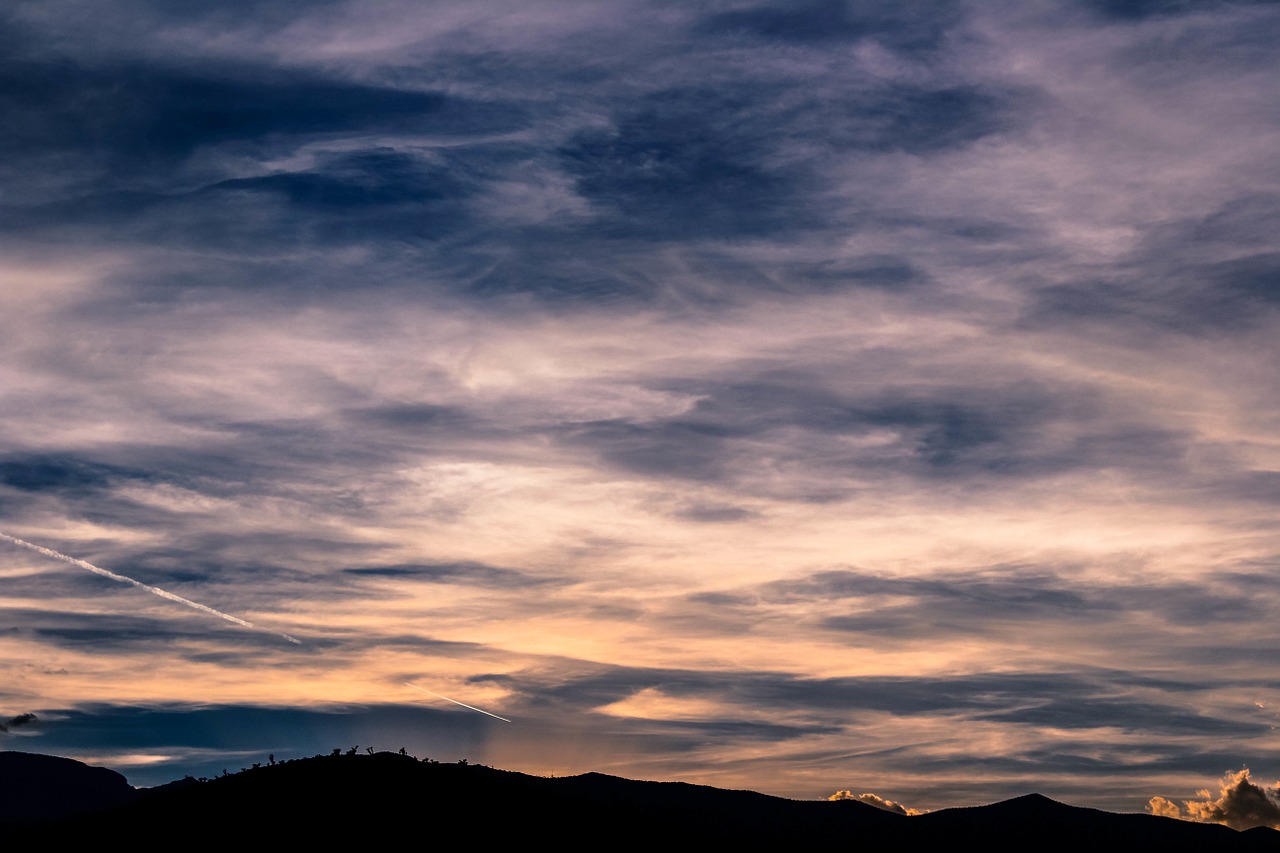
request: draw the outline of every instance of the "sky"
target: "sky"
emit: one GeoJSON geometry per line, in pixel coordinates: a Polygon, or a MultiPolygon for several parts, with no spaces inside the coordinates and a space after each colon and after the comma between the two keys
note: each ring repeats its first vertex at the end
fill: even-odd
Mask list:
{"type": "Polygon", "coordinates": [[[238,0],[206,5],[143,0],[14,0],[0,21],[0,532],[137,582],[133,585],[3,539],[0,557],[0,748],[66,755],[121,770],[135,786],[359,746],[549,775],[591,772],[742,788],[802,799],[868,792],[915,810],[984,803],[1029,792],[1121,812],[1186,801],[1229,773],[1268,787],[1280,772],[1280,529],[1280,169],[1280,4],[1239,0],[862,0],[437,0],[238,0]],[[244,626],[148,592],[158,589],[250,624],[244,626]]]}

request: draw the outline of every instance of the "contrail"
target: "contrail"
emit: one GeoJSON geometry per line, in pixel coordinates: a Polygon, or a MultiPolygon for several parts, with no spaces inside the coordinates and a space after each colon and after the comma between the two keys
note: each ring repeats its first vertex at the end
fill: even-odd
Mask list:
{"type": "MultiPolygon", "coordinates": [[[[301,641],[289,635],[261,628],[248,621],[185,598],[175,594],[56,551],[0,532],[0,539],[49,557],[62,561],[115,581],[131,585],[163,598],[250,629],[274,634],[294,644],[301,645],[301,641]]],[[[508,723],[513,722],[508,719],[407,682],[403,682],[408,687],[463,707],[508,723]]]]}
{"type": "Polygon", "coordinates": [[[158,596],[250,629],[274,634],[294,644],[301,645],[301,641],[289,635],[268,630],[257,626],[250,622],[164,590],[113,572],[42,546],[0,532],[0,538],[16,545],[79,567],[96,574],[123,583],[129,584],[158,596]]]}
{"type": "Polygon", "coordinates": [[[489,716],[505,722],[511,723],[512,721],[508,719],[478,708],[420,687],[409,682],[402,682],[407,686],[419,691],[445,700],[452,703],[489,716]]]}

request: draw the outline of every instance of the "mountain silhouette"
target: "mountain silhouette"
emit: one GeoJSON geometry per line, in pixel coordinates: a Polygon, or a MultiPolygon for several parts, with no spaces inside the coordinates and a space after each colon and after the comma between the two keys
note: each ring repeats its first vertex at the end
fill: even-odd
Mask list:
{"type": "Polygon", "coordinates": [[[807,844],[909,845],[909,849],[941,849],[955,844],[1080,849],[1099,844],[1166,851],[1280,850],[1280,833],[1266,828],[1239,832],[1223,826],[1193,823],[1145,814],[1119,814],[1066,805],[1036,794],[979,807],[946,809],[910,818],[856,801],[797,801],[757,793],[682,783],[636,781],[595,773],[563,778],[544,778],[477,765],[428,762],[393,753],[331,755],[285,761],[209,780],[186,779],[151,789],[132,789],[118,773],[58,757],[0,752],[0,836],[13,843],[92,842],[121,837],[140,849],[274,844],[361,845],[404,842],[475,846],[553,844],[560,849],[596,849],[602,846],[736,844],[752,849],[791,849],[807,844]]]}
{"type": "Polygon", "coordinates": [[[52,821],[87,812],[103,810],[131,802],[140,796],[123,775],[106,768],[88,766],[72,759],[18,752],[0,751],[0,823],[18,821],[52,821]]]}

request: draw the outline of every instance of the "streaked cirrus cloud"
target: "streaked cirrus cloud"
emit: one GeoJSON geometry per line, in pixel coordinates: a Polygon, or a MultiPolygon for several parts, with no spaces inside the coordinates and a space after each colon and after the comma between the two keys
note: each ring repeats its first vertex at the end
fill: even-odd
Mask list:
{"type": "Polygon", "coordinates": [[[549,774],[592,770],[822,797],[837,789],[881,791],[931,810],[1035,790],[1077,803],[1136,811],[1158,790],[1184,802],[1225,767],[1275,768],[1277,417],[1277,225],[1276,5],[1263,2],[748,2],[268,2],[193,9],[145,0],[44,0],[6,6],[0,55],[0,209],[0,531],[265,627],[257,635],[18,548],[0,549],[0,713],[21,748],[119,760],[138,784],[360,743],[549,774]],[[406,690],[407,681],[513,720],[510,726],[406,690]]]}

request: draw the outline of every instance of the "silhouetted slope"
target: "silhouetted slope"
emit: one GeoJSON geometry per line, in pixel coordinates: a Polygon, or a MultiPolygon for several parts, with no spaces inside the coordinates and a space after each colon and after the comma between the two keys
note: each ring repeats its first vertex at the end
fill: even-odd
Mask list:
{"type": "Polygon", "coordinates": [[[852,833],[878,837],[881,829],[907,819],[858,803],[804,802],[680,783],[639,782],[594,774],[569,778],[549,779],[472,765],[422,763],[396,754],[321,757],[260,768],[182,788],[159,791],[112,813],[50,827],[50,839],[83,840],[105,833],[145,833],[155,838],[173,838],[202,826],[234,838],[274,843],[361,844],[407,830],[440,843],[527,844],[530,838],[553,839],[558,845],[586,849],[621,838],[638,843],[715,843],[752,841],[785,844],[852,833]]]}
{"type": "Polygon", "coordinates": [[[769,840],[790,844],[805,837],[817,841],[856,831],[864,837],[891,835],[902,828],[905,817],[857,802],[794,801],[749,791],[726,790],[677,782],[640,782],[592,772],[578,776],[554,779],[533,779],[558,801],[577,804],[600,815],[626,815],[639,824],[637,830],[656,839],[676,829],[683,834],[716,841],[769,840]]]}
{"type": "Polygon", "coordinates": [[[908,845],[910,850],[952,847],[958,842],[997,843],[1017,849],[1043,846],[1076,849],[1103,842],[1164,851],[1201,850],[1280,850],[1280,833],[1269,830],[1248,833],[1145,815],[1120,815],[1068,806],[1034,795],[978,808],[948,810],[910,818],[853,801],[794,801],[747,791],[731,791],[682,783],[640,782],[597,774],[548,779],[473,765],[428,763],[392,753],[320,757],[286,762],[212,780],[141,791],[135,801],[110,811],[15,829],[7,836],[25,842],[86,842],[108,837],[125,838],[142,850],[178,846],[312,844],[323,846],[410,843],[475,846],[548,844],[571,850],[650,844],[681,848],[703,844],[785,849],[811,844],[908,845]]]}
{"type": "Polygon", "coordinates": [[[76,814],[119,806],[140,796],[121,774],[106,768],[89,766],[71,759],[19,752],[0,751],[0,823],[65,819],[76,814]]]}
{"type": "Polygon", "coordinates": [[[914,818],[930,835],[968,838],[972,841],[1015,846],[1029,838],[1049,839],[1073,849],[1090,849],[1096,845],[1133,849],[1188,850],[1280,850],[1280,833],[1266,828],[1256,834],[1240,833],[1225,826],[1193,823],[1144,814],[1120,814],[1063,804],[1038,794],[1028,795],[982,807],[947,809],[914,818]]]}

